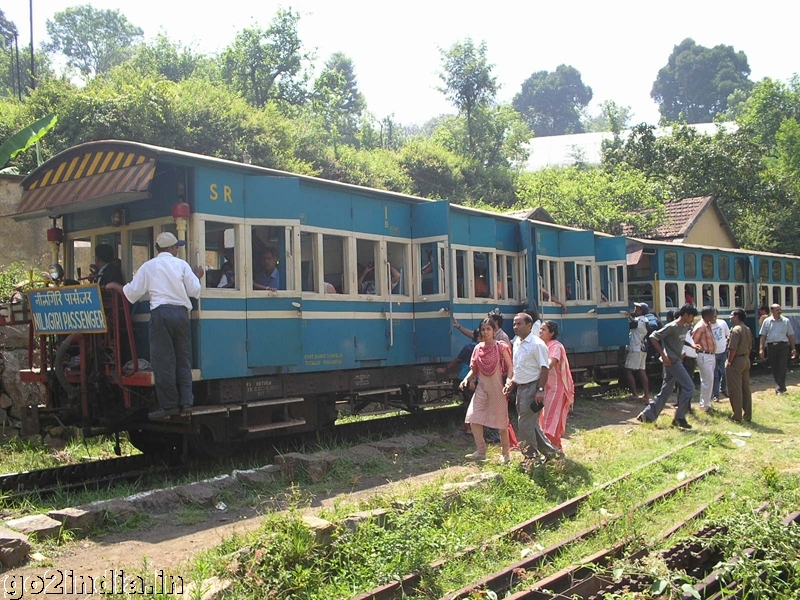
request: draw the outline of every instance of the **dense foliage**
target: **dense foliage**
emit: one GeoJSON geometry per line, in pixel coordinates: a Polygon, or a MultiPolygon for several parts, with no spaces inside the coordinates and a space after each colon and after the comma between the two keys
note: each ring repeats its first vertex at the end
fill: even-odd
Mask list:
{"type": "MultiPolygon", "coordinates": [[[[50,41],[35,54],[35,89],[31,84],[30,57],[21,52],[18,77],[14,44],[15,25],[0,12],[0,66],[0,94],[0,140],[50,113],[58,114],[58,124],[39,145],[44,159],[79,142],[108,138],[134,140],[234,160],[250,155],[253,164],[496,210],[542,206],[560,223],[618,234],[625,223],[645,234],[660,222],[664,200],[714,193],[742,246],[800,254],[800,239],[794,234],[800,224],[800,90],[799,80],[750,82],[746,56],[725,45],[707,50],[688,39],[678,45],[656,81],[662,113],[672,122],[665,135],[642,123],[627,133],[631,109],[607,99],[593,118],[584,110],[593,93],[574,66],[561,65],[553,72],[533,72],[510,104],[497,101],[498,86],[486,43],[465,39],[441,50],[441,91],[452,103],[456,114],[436,116],[423,125],[401,125],[392,115],[374,116],[358,86],[357,67],[346,54],[335,52],[317,69],[298,32],[299,12],[280,8],[266,28],[255,24],[243,29],[217,55],[205,55],[171,41],[165,34],[141,42],[141,30],[118,12],[79,6],[54,15],[50,41]],[[604,144],[603,163],[525,173],[531,136],[584,131],[613,131],[616,137],[604,144]],[[684,123],[708,120],[723,113],[736,120],[736,127],[721,128],[712,136],[701,135],[684,123]],[[58,51],[72,70],[58,76],[47,66],[58,51]],[[80,72],[80,86],[68,77],[80,72]]],[[[35,154],[29,150],[11,161],[23,173],[35,167],[35,154]]]]}

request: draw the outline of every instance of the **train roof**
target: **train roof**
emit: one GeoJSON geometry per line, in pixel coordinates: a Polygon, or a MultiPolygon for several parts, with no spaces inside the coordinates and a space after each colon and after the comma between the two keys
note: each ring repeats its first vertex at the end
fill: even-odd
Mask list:
{"type": "Polygon", "coordinates": [[[637,238],[628,236],[627,239],[645,246],[664,246],[678,248],[690,248],[699,250],[720,251],[742,254],[768,257],[783,258],[793,258],[800,259],[799,255],[784,254],[769,252],[752,250],[741,248],[724,248],[680,242],[672,242],[661,240],[655,240],[644,238],[637,238]]]}
{"type": "MultiPolygon", "coordinates": [[[[377,189],[305,175],[132,141],[120,140],[104,140],[87,142],[67,149],[51,158],[22,179],[23,195],[18,211],[8,216],[21,220],[45,216],[51,217],[112,204],[149,198],[148,189],[154,175],[157,159],[184,166],[202,165],[250,175],[295,178],[308,184],[333,188],[360,194],[393,198],[412,203],[423,203],[436,201],[397,192],[377,189]]],[[[452,204],[459,211],[519,222],[525,217],[452,204]]],[[[533,224],[560,230],[577,231],[581,229],[530,219],[533,224]]],[[[595,233],[604,237],[609,234],[595,233]]]]}

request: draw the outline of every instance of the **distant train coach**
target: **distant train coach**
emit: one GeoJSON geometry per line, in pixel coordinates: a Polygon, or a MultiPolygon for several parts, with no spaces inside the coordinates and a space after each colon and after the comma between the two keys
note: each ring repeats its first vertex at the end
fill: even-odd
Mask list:
{"type": "Polygon", "coordinates": [[[30,365],[19,374],[23,380],[46,385],[49,403],[37,412],[43,427],[53,421],[82,426],[86,435],[127,431],[133,444],[146,451],[162,451],[184,443],[205,454],[218,454],[243,439],[316,430],[331,426],[344,402],[356,411],[376,401],[407,410],[419,410],[443,400],[453,389],[452,374],[437,373],[469,340],[452,326],[454,318],[471,330],[492,310],[502,313],[508,334],[513,314],[529,308],[558,323],[578,385],[616,379],[623,346],[627,343],[629,301],[646,300],[659,312],[687,301],[702,303],[706,297],[721,309],[741,304],[751,312],[764,300],[777,298],[796,308],[800,283],[797,258],[688,247],[623,238],[330,181],[133,142],[101,141],[74,146],[49,160],[24,179],[22,199],[16,219],[47,217],[54,221],[45,241],[52,252],[51,285],[28,293],[27,302],[6,309],[6,320],[31,324],[30,365]],[[154,238],[166,231],[187,242],[181,258],[206,269],[201,297],[191,311],[195,405],[190,415],[157,421],[147,419],[155,399],[148,343],[149,304],[145,299],[132,306],[120,295],[97,287],[95,257],[101,251],[125,281],[156,253],[154,238]],[[56,321],[79,326],[51,328],[56,321]]]}

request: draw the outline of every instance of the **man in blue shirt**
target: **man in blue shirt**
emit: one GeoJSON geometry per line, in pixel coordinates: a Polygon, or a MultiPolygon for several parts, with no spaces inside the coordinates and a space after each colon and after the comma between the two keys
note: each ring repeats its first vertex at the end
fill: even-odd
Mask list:
{"type": "Polygon", "coordinates": [[[256,276],[252,287],[257,290],[262,290],[275,291],[280,289],[280,275],[277,267],[278,259],[277,250],[272,247],[268,247],[262,253],[262,261],[263,271],[256,276]]]}

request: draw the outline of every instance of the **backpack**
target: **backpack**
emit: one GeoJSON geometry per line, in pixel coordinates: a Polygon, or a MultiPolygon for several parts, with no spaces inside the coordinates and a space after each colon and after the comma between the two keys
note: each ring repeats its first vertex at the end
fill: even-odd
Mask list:
{"type": "Polygon", "coordinates": [[[646,332],[642,340],[641,349],[642,352],[649,352],[652,348],[650,337],[653,333],[661,328],[662,324],[658,318],[650,312],[646,316],[646,332]]]}

